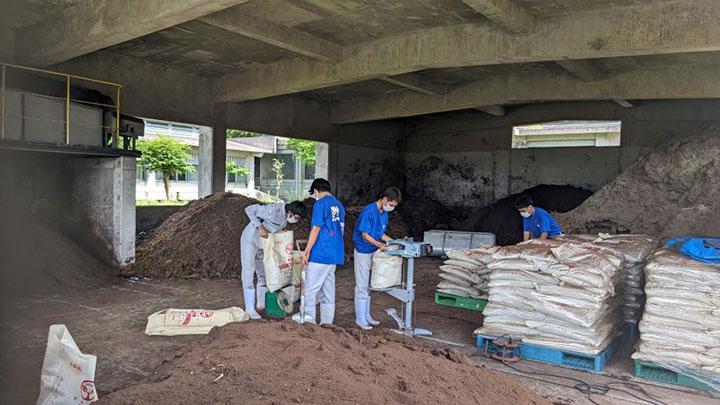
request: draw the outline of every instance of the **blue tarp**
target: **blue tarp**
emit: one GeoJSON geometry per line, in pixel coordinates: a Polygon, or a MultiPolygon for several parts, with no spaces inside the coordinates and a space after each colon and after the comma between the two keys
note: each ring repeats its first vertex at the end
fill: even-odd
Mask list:
{"type": "Polygon", "coordinates": [[[665,246],[679,245],[679,251],[690,258],[700,261],[713,264],[720,264],[720,239],[704,238],[697,238],[687,237],[670,240],[666,242],[665,246]]]}

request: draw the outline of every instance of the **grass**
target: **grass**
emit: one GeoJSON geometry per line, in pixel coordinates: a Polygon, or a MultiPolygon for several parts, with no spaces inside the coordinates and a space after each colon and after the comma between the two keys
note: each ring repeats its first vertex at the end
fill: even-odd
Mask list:
{"type": "Polygon", "coordinates": [[[136,206],[181,206],[185,205],[190,201],[186,200],[136,200],[136,206]]]}

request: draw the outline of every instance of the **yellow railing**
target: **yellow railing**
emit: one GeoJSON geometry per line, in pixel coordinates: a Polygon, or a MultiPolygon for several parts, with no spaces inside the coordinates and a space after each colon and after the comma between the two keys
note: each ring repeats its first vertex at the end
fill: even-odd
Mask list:
{"type": "Polygon", "coordinates": [[[7,107],[6,102],[7,76],[9,71],[14,69],[64,78],[66,83],[66,92],[65,97],[61,97],[50,95],[17,90],[22,93],[44,98],[64,100],[65,104],[65,120],[57,120],[20,116],[21,119],[28,119],[55,122],[61,122],[65,124],[65,144],[70,145],[70,129],[71,125],[70,106],[71,101],[77,103],[93,105],[114,109],[116,114],[114,127],[101,126],[103,129],[110,128],[114,131],[112,148],[117,148],[119,144],[117,140],[120,133],[120,94],[122,85],[112,82],[95,79],[82,76],[68,74],[35,68],[4,63],[0,63],[2,67],[1,79],[0,112],[2,112],[0,127],[0,139],[5,139],[7,107]],[[116,99],[115,104],[109,104],[91,101],[75,99],[71,98],[71,80],[89,82],[109,86],[114,88],[116,99]]]}

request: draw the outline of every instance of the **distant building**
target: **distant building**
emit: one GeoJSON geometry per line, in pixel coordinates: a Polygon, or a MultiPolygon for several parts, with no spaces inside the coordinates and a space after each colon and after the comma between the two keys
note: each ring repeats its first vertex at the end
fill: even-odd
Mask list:
{"type": "MultiPolygon", "coordinates": [[[[226,161],[234,163],[235,167],[245,167],[248,171],[248,175],[226,174],[226,190],[261,199],[271,199],[276,195],[277,189],[276,175],[273,170],[273,158],[284,162],[280,199],[287,201],[309,197],[307,190],[315,176],[315,166],[306,164],[296,157],[295,152],[287,148],[285,138],[268,135],[258,137],[240,138],[231,138],[226,140],[227,153],[226,161]]],[[[195,166],[195,173],[175,174],[170,181],[170,190],[172,197],[187,200],[198,199],[199,140],[200,128],[196,126],[170,122],[151,120],[145,120],[145,139],[151,139],[162,135],[171,137],[191,147],[189,152],[190,158],[187,163],[195,166]]],[[[150,172],[138,166],[136,181],[136,199],[161,200],[166,199],[161,173],[150,172]]]]}

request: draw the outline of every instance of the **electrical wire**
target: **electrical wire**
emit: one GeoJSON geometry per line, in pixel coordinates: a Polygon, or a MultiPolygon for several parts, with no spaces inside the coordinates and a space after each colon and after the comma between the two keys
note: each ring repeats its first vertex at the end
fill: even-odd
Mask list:
{"type": "MultiPolygon", "coordinates": [[[[527,371],[519,369],[505,362],[500,362],[509,368],[523,375],[527,378],[547,383],[575,389],[580,392],[587,395],[589,401],[596,405],[601,405],[593,399],[591,395],[605,395],[611,391],[616,391],[624,393],[644,402],[654,405],[669,405],[647,392],[640,386],[636,384],[624,382],[610,382],[603,384],[592,384],[577,378],[549,373],[543,373],[532,371],[527,371]],[[576,385],[569,385],[534,377],[532,376],[544,376],[573,381],[576,385]],[[641,397],[630,391],[612,387],[612,385],[621,385],[634,391],[638,392],[646,398],[641,397]]],[[[479,348],[469,357],[473,357],[483,353],[479,348]]]]}

